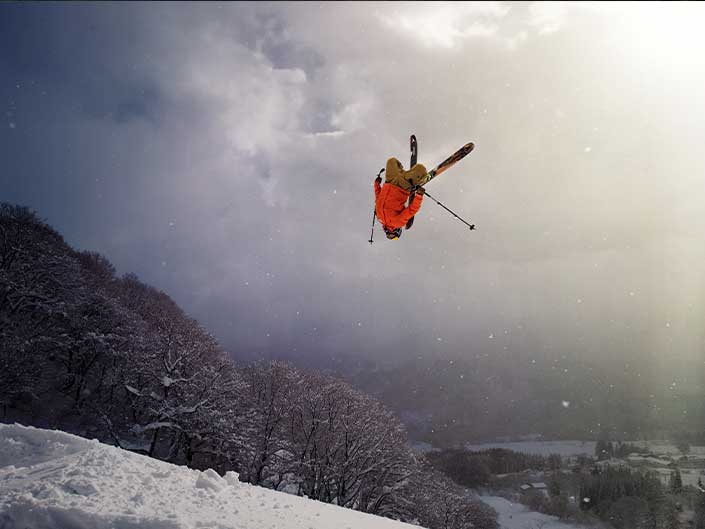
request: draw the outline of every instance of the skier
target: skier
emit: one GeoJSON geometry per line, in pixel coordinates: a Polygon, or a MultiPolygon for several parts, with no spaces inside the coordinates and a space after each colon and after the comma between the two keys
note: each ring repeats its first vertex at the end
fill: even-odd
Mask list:
{"type": "Polygon", "coordinates": [[[374,181],[375,199],[375,214],[382,224],[385,233],[388,239],[393,240],[398,239],[402,233],[402,227],[406,226],[408,221],[419,211],[425,191],[421,186],[429,180],[429,175],[424,165],[419,163],[411,167],[409,171],[405,171],[402,165],[396,158],[392,157],[387,161],[385,170],[386,176],[384,187],[381,186],[382,180],[380,175],[374,181]],[[417,193],[407,208],[406,204],[413,190],[417,193]]]}

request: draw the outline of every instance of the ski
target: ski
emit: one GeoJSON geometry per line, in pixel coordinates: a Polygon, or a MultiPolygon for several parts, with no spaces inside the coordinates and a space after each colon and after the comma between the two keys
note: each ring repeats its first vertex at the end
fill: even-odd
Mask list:
{"type": "Polygon", "coordinates": [[[410,168],[417,164],[418,152],[417,140],[415,135],[410,135],[410,150],[411,154],[410,163],[410,168]]]}
{"type": "Polygon", "coordinates": [[[470,153],[474,148],[474,143],[469,142],[429,172],[429,177],[427,182],[444,172],[457,163],[470,153]]]}
{"type": "MultiPolygon", "coordinates": [[[[410,153],[411,153],[409,169],[413,168],[413,166],[417,164],[418,150],[417,141],[415,135],[412,134],[410,137],[410,153]]],[[[413,224],[415,217],[411,217],[407,223],[405,227],[407,230],[411,228],[413,224]]],[[[410,194],[408,203],[410,206],[415,197],[415,192],[412,190],[410,194]]]]}

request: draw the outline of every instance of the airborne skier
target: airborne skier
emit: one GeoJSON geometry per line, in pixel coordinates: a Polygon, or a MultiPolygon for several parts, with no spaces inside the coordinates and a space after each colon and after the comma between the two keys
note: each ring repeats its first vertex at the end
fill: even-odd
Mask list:
{"type": "MultiPolygon", "coordinates": [[[[428,173],[423,164],[415,163],[417,152],[416,138],[412,134],[410,144],[412,153],[410,170],[405,171],[401,163],[394,157],[388,159],[385,169],[381,170],[374,182],[375,198],[375,206],[372,229],[374,232],[374,219],[378,218],[382,224],[385,233],[388,239],[395,240],[401,236],[403,227],[410,228],[413,223],[413,219],[420,207],[425,194],[473,230],[475,226],[468,223],[435,199],[426,193],[422,186],[454,165],[462,159],[474,149],[474,144],[470,141],[428,173]],[[382,171],[386,171],[386,180],[383,188],[381,175],[382,171]],[[409,205],[405,206],[408,199],[409,205]]],[[[369,242],[373,243],[371,235],[369,242]]]]}
{"type": "Polygon", "coordinates": [[[386,176],[385,185],[381,187],[382,179],[380,175],[374,181],[375,198],[375,209],[377,217],[382,224],[385,233],[388,239],[393,240],[398,239],[402,233],[402,229],[413,216],[419,211],[423,198],[424,190],[421,186],[429,180],[429,174],[423,164],[416,164],[406,172],[398,159],[392,157],[387,161],[385,170],[386,176]],[[414,189],[416,194],[407,208],[406,203],[414,189]]]}

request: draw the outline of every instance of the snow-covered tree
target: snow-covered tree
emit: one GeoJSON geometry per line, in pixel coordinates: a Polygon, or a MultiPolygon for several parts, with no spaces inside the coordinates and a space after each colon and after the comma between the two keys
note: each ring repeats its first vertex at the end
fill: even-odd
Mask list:
{"type": "Polygon", "coordinates": [[[124,389],[129,393],[129,405],[133,420],[132,433],[148,439],[146,450],[149,455],[177,462],[193,463],[195,455],[208,453],[221,459],[227,457],[223,450],[225,425],[233,421],[234,408],[243,384],[215,340],[194,320],[187,317],[167,295],[143,284],[135,276],[127,276],[120,282],[119,299],[128,309],[138,314],[144,323],[144,332],[142,340],[134,354],[136,362],[130,365],[129,375],[125,377],[124,389]]]}
{"type": "Polygon", "coordinates": [[[255,362],[242,368],[242,374],[247,386],[246,397],[248,401],[244,426],[245,441],[242,452],[242,460],[241,477],[250,483],[257,484],[274,480],[274,486],[278,486],[290,465],[293,456],[290,439],[286,432],[291,407],[296,390],[301,383],[298,371],[284,362],[255,362]]]}
{"type": "Polygon", "coordinates": [[[498,529],[497,514],[491,507],[472,497],[468,491],[452,482],[447,476],[436,470],[428,463],[420,460],[415,472],[410,478],[403,494],[398,499],[398,507],[404,521],[435,529],[498,529]]]}
{"type": "Polygon", "coordinates": [[[677,467],[670,475],[669,484],[670,491],[676,494],[682,493],[683,486],[681,474],[677,467]]]}
{"type": "Polygon", "coordinates": [[[81,288],[77,264],[72,257],[71,251],[58,234],[26,208],[0,203],[0,369],[0,401],[6,414],[8,406],[16,404],[29,413],[32,407],[40,402],[44,403],[45,410],[54,409],[56,404],[51,395],[57,384],[66,383],[62,377],[53,376],[51,363],[71,346],[74,336],[70,335],[72,310],[84,292],[81,288]]]}
{"type": "Polygon", "coordinates": [[[700,491],[695,507],[695,511],[693,523],[693,529],[705,529],[705,493],[700,491]]]}

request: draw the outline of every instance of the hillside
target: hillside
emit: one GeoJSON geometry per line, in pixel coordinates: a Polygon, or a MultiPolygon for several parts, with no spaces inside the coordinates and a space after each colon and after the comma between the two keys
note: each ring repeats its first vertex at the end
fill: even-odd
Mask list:
{"type": "MultiPolygon", "coordinates": [[[[0,203],[0,315],[0,422],[56,429],[198,471],[212,469],[220,475],[235,471],[243,482],[383,517],[415,523],[431,528],[442,527],[449,517],[462,524],[489,529],[496,527],[496,513],[432,468],[410,448],[404,427],[390,409],[343,380],[276,361],[236,364],[200,323],[187,315],[167,294],[145,284],[132,274],[118,276],[109,261],[99,254],[75,251],[56,231],[26,208],[0,203]]],[[[5,464],[18,465],[10,458],[5,464]]]]}

